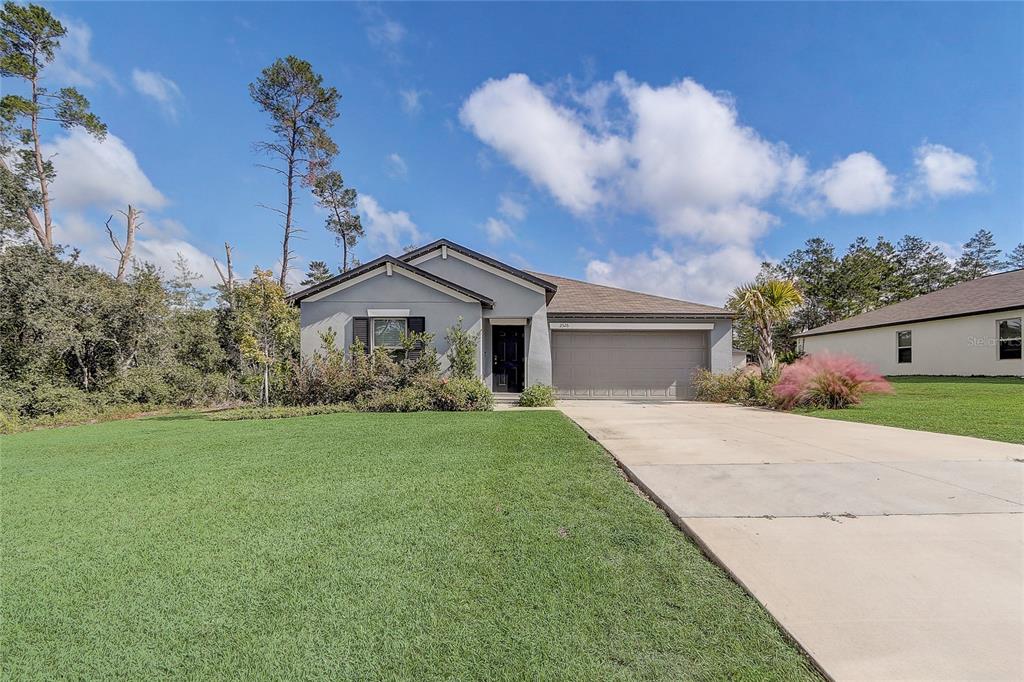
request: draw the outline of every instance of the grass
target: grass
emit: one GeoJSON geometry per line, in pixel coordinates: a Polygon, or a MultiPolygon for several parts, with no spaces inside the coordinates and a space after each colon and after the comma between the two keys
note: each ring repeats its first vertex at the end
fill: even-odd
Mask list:
{"type": "Polygon", "coordinates": [[[895,391],[890,395],[868,395],[862,405],[843,410],[812,410],[806,414],[833,419],[871,423],[927,431],[977,437],[993,440],[1024,444],[1024,379],[1005,377],[923,377],[889,377],[895,391]]]}
{"type": "Polygon", "coordinates": [[[655,507],[632,491],[606,454],[558,412],[347,414],[250,421],[213,421],[192,413],[2,437],[2,578],[0,585],[0,663],[4,677],[476,679],[808,679],[815,675],[758,604],[707,560],[655,507]]]}

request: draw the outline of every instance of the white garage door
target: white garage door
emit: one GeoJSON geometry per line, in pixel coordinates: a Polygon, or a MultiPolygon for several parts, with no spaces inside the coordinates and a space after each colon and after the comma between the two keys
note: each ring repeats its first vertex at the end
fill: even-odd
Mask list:
{"type": "Polygon", "coordinates": [[[692,377],[697,370],[707,365],[707,331],[552,331],[553,383],[560,398],[659,398],[663,399],[692,398],[692,377]]]}

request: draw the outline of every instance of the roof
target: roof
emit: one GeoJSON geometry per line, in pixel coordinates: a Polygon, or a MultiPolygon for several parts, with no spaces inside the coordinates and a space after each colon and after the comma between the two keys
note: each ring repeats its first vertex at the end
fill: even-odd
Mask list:
{"type": "Polygon", "coordinates": [[[486,307],[493,307],[493,300],[488,297],[478,293],[389,255],[384,255],[374,260],[293,294],[286,298],[290,303],[298,303],[307,298],[344,282],[372,271],[388,263],[393,266],[422,277],[478,301],[486,307]]]}
{"type": "Polygon", "coordinates": [[[821,326],[795,335],[801,337],[900,324],[957,317],[1018,308],[1024,308],[1024,269],[1018,269],[973,280],[877,309],[839,321],[821,326]]]}
{"type": "Polygon", "coordinates": [[[410,261],[445,246],[449,249],[478,260],[500,270],[534,284],[543,288],[548,292],[553,294],[557,288],[555,284],[534,274],[514,267],[446,239],[440,239],[431,243],[403,254],[400,258],[405,261],[410,261]]]}
{"type": "Polygon", "coordinates": [[[735,313],[723,308],[631,291],[548,274],[532,273],[557,285],[557,291],[548,305],[547,311],[549,316],[574,316],[699,317],[735,317],[735,313]]]}

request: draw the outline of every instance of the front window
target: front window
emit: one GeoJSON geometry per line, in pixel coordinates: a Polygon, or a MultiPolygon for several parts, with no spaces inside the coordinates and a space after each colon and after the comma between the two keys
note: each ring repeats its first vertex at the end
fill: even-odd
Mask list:
{"type": "Polygon", "coordinates": [[[389,350],[398,350],[402,349],[402,338],[407,332],[407,320],[403,318],[373,318],[373,326],[372,343],[374,348],[381,348],[389,350]]]}
{"type": "Polygon", "coordinates": [[[1011,359],[1022,359],[1022,318],[1013,318],[998,321],[998,359],[1002,360],[1011,359]]]}
{"type": "Polygon", "coordinates": [[[912,335],[910,330],[897,332],[897,359],[898,363],[912,363],[912,335]]]}

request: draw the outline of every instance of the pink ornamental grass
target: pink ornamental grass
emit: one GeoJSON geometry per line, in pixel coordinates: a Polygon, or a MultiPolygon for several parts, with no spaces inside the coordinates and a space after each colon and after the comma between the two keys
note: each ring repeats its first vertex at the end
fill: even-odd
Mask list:
{"type": "Polygon", "coordinates": [[[888,393],[893,390],[888,381],[869,366],[852,356],[838,355],[823,352],[802,357],[793,363],[782,368],[780,379],[772,391],[783,409],[798,407],[817,407],[837,409],[859,404],[866,393],[888,393]]]}

